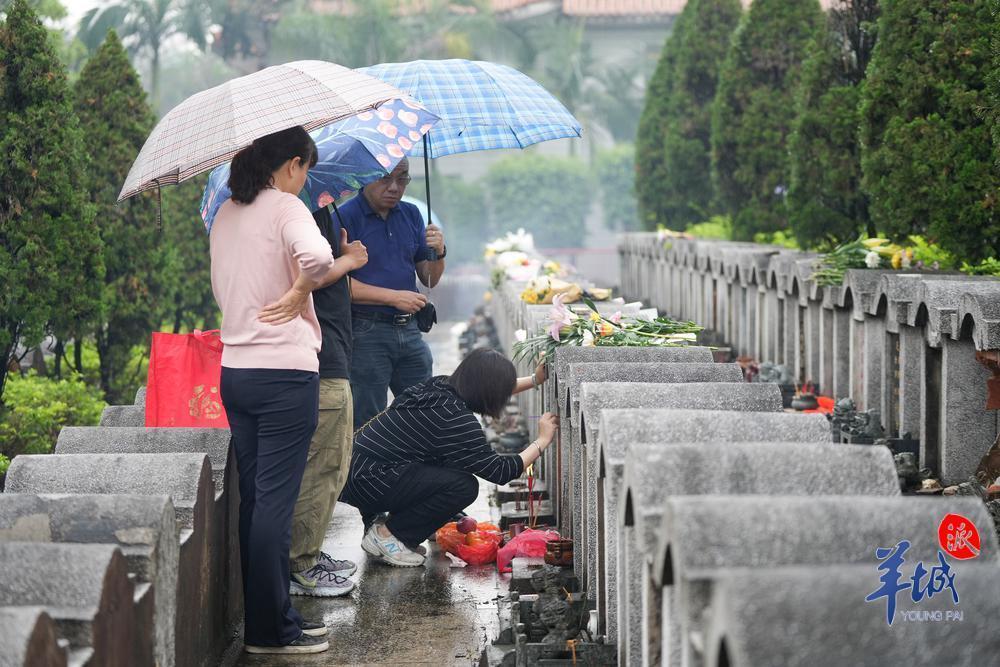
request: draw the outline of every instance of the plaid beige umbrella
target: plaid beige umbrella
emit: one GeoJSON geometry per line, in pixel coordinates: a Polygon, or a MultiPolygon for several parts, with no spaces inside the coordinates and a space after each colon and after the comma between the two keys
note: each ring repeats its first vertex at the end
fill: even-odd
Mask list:
{"type": "Polygon", "coordinates": [[[298,61],[266,68],[193,95],[167,113],[152,131],[131,168],[117,201],[162,185],[178,183],[226,162],[255,139],[297,125],[311,130],[375,107],[388,99],[404,97],[405,93],[390,85],[368,75],[335,64],[322,61],[298,61]]]}

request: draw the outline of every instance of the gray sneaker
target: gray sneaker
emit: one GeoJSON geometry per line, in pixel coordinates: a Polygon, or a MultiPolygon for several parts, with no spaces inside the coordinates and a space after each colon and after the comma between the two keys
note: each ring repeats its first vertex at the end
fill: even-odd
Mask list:
{"type": "Polygon", "coordinates": [[[355,585],[353,581],[329,571],[317,564],[312,568],[304,572],[292,573],[289,592],[293,595],[298,595],[318,597],[336,597],[348,594],[354,589],[355,585]]]}
{"type": "Polygon", "coordinates": [[[325,552],[320,552],[317,564],[325,569],[342,577],[348,577],[352,575],[356,572],[357,568],[356,564],[349,560],[343,559],[335,559],[325,552]]]}
{"type": "Polygon", "coordinates": [[[422,565],[426,557],[408,548],[394,536],[383,537],[378,534],[379,523],[375,523],[365,534],[362,543],[362,547],[368,554],[379,557],[387,564],[398,567],[416,567],[422,565]]]}
{"type": "Polygon", "coordinates": [[[276,654],[280,655],[297,654],[306,654],[319,653],[328,650],[329,646],[327,639],[319,637],[312,637],[303,633],[299,638],[287,645],[279,646],[263,646],[245,645],[244,648],[247,653],[256,654],[276,654]]]}

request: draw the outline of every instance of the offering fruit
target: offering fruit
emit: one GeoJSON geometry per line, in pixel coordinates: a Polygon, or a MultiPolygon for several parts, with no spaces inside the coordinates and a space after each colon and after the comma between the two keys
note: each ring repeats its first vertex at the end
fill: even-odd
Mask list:
{"type": "Polygon", "coordinates": [[[478,524],[474,518],[467,516],[457,522],[457,528],[458,532],[465,534],[471,533],[477,530],[478,524]]]}

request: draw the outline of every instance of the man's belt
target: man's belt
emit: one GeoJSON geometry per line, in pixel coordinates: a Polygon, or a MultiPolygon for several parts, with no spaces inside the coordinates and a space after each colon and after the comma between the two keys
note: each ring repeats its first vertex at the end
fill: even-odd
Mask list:
{"type": "Polygon", "coordinates": [[[352,318],[373,320],[379,322],[386,322],[398,326],[407,326],[414,316],[410,314],[391,314],[375,311],[364,311],[352,309],[352,318]]]}

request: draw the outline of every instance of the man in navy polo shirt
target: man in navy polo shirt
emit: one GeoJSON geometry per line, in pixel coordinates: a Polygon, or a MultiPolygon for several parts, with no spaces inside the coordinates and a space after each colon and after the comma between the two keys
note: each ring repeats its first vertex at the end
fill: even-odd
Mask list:
{"type": "Polygon", "coordinates": [[[410,180],[408,161],[404,158],[388,176],[369,184],[340,210],[349,238],[361,242],[368,250],[369,262],[351,273],[352,321],[353,353],[350,380],[354,404],[354,428],[358,428],[387,407],[387,389],[396,396],[409,387],[430,379],[432,375],[432,355],[419,330],[414,316],[427,302],[427,298],[417,291],[416,277],[427,287],[435,287],[444,272],[446,248],[442,231],[432,223],[425,228],[418,207],[400,201],[410,180]],[[437,252],[437,258],[432,260],[431,248],[437,252]]]}

